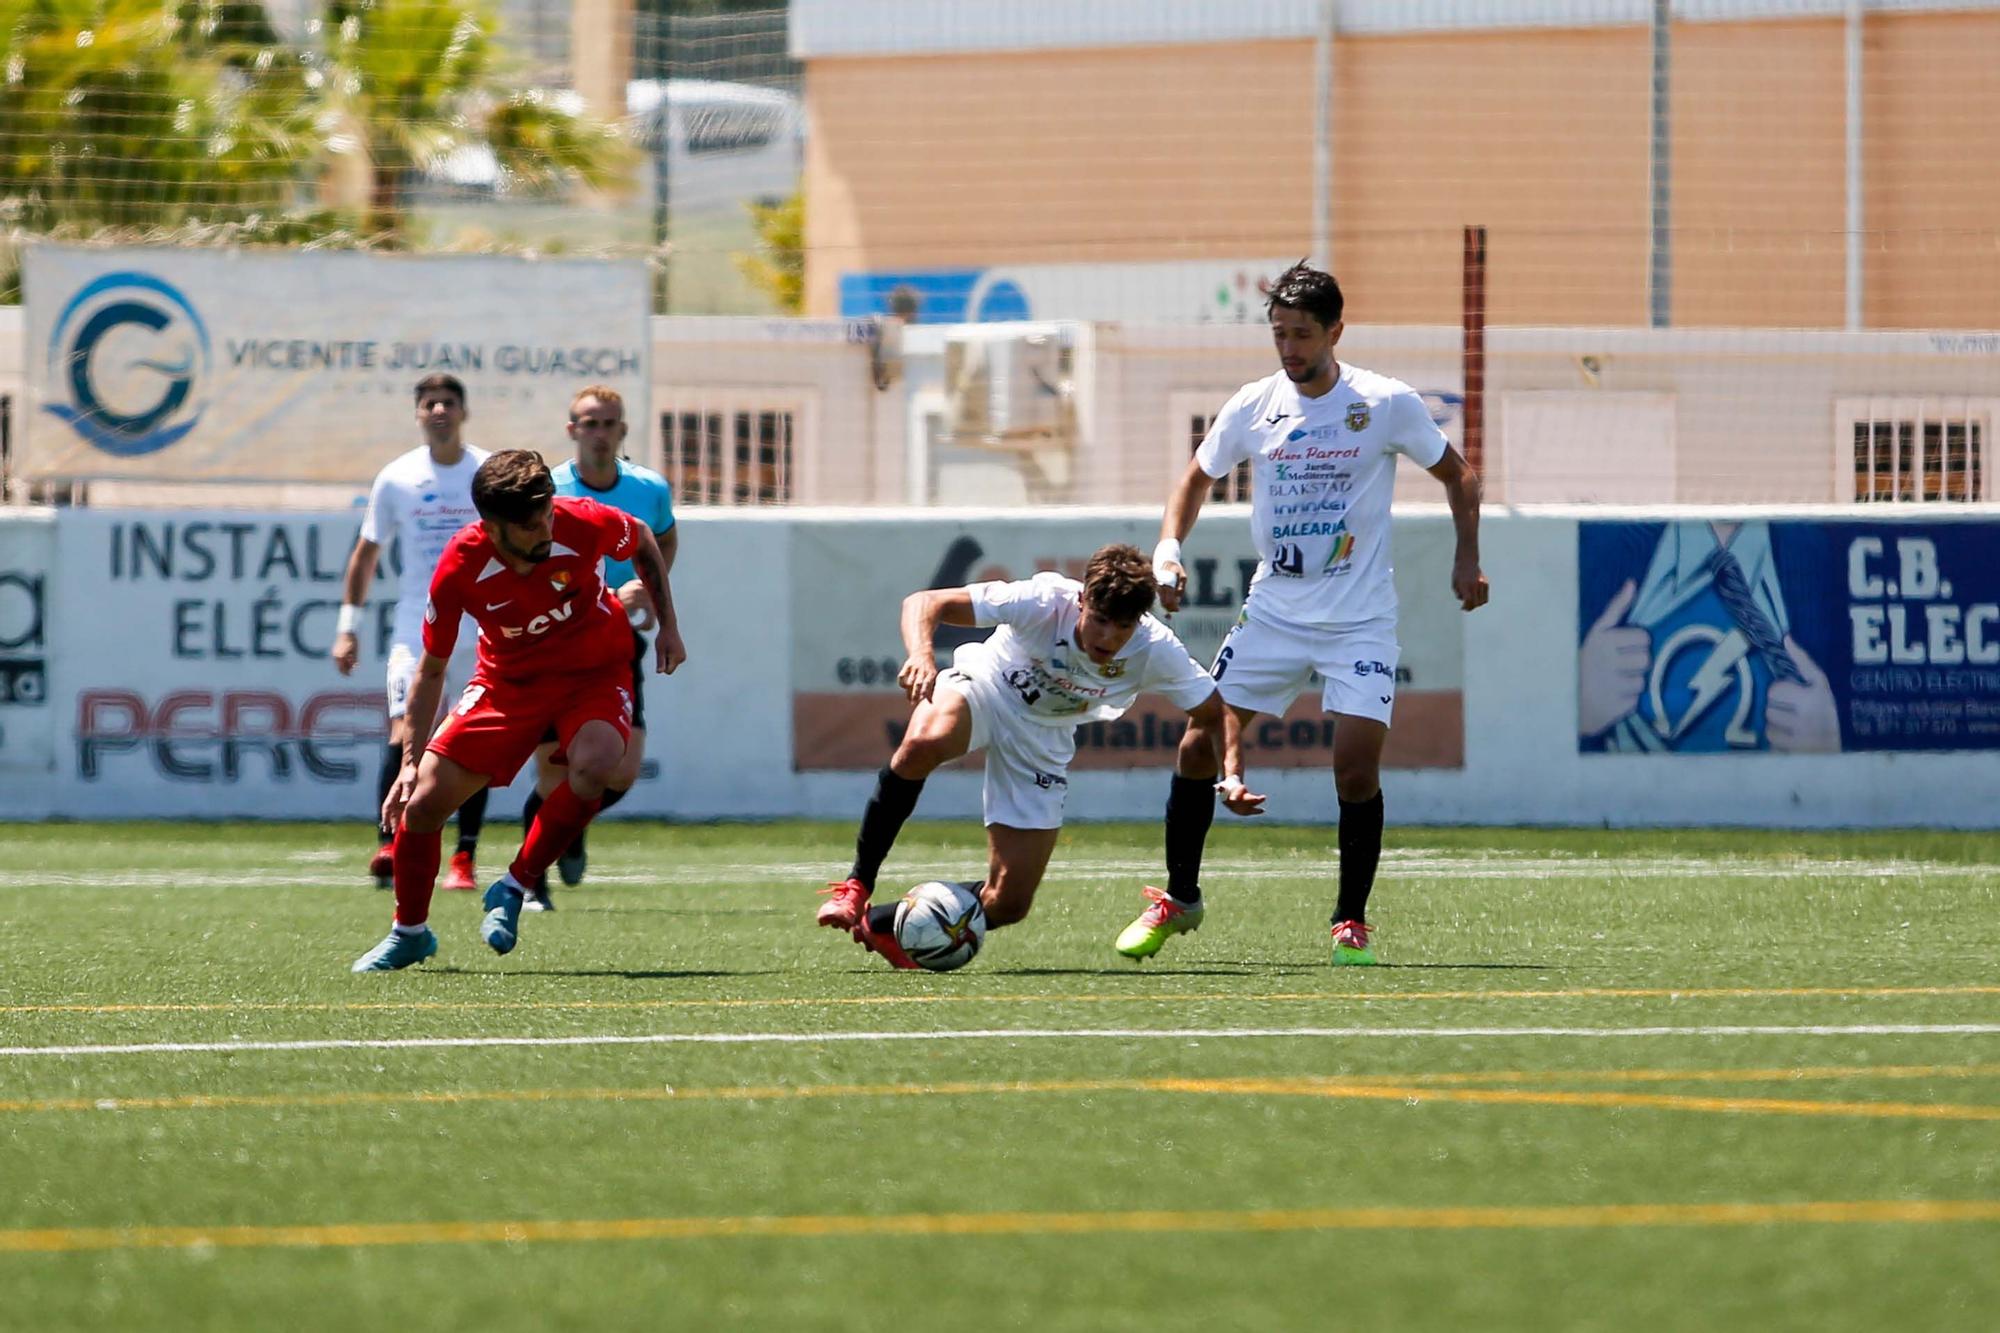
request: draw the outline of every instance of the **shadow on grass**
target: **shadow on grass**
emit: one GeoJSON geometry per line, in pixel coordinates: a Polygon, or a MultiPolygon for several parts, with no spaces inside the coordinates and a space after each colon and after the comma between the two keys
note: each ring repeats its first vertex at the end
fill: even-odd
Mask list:
{"type": "Polygon", "coordinates": [[[987,969],[984,974],[996,976],[1095,976],[1118,977],[1222,976],[1245,977],[1302,974],[1316,969],[1305,967],[1263,963],[1231,963],[1222,962],[1171,966],[1133,963],[1096,968],[1024,967],[987,969]]]}
{"type": "Polygon", "coordinates": [[[425,968],[428,974],[486,978],[506,976],[584,978],[605,978],[637,980],[709,979],[777,975],[778,969],[716,970],[708,969],[641,970],[615,969],[527,969],[498,967],[491,969],[447,966],[425,968]]]}

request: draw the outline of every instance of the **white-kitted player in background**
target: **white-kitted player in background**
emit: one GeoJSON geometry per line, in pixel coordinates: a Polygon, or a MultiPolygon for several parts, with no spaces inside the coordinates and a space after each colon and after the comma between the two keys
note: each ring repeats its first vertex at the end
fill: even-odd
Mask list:
{"type": "MultiPolygon", "coordinates": [[[[432,575],[447,543],[462,527],[478,518],[472,499],[472,478],[488,453],[465,444],[461,435],[468,415],[464,385],[449,374],[433,374],[415,387],[416,418],[426,443],[385,464],[374,480],[359,533],[345,571],[342,604],[330,656],[342,676],[352,673],[358,660],[362,611],[383,547],[399,542],[401,568],[386,670],[388,733],[381,761],[374,809],[378,811],[402,766],[406,705],[422,649],[422,623],[432,575]]],[[[479,888],[474,858],[488,800],[484,788],[457,810],[458,840],[444,883],[447,889],[468,890],[479,888]]],[[[446,683],[452,697],[463,688],[473,669],[476,631],[460,635],[446,683]]],[[[368,868],[378,888],[390,887],[392,832],[377,824],[379,843],[368,868]]]]}

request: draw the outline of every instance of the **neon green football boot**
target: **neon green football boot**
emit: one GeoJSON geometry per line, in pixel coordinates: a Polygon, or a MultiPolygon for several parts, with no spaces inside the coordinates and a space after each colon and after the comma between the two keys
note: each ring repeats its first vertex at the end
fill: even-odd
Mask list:
{"type": "Polygon", "coordinates": [[[1354,920],[1336,922],[1332,927],[1333,952],[1332,961],[1333,966],[1375,965],[1380,962],[1371,945],[1370,928],[1366,923],[1354,920]]]}
{"type": "Polygon", "coordinates": [[[1150,905],[1121,932],[1115,943],[1116,952],[1133,959],[1141,960],[1154,956],[1172,936],[1193,931],[1201,924],[1205,910],[1201,904],[1182,904],[1157,887],[1145,886],[1144,891],[1150,905]]]}

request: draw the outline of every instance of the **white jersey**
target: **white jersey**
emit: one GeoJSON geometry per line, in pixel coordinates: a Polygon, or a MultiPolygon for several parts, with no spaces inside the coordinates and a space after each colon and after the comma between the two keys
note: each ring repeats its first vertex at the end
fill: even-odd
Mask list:
{"type": "Polygon", "coordinates": [[[1193,708],[1214,693],[1214,682],[1169,629],[1149,614],[1143,615],[1131,639],[1112,661],[1099,665],[1075,642],[1084,585],[1057,573],[1043,572],[1026,581],[981,583],[970,586],[976,624],[1000,628],[984,642],[964,645],[956,651],[952,667],[1007,687],[998,691],[1023,718],[1046,726],[1068,728],[1090,721],[1113,720],[1126,712],[1141,692],[1158,692],[1183,709],[1193,708]]]}
{"type": "Polygon", "coordinates": [[[1243,386],[1222,408],[1195,455],[1205,474],[1220,479],[1245,459],[1252,461],[1253,537],[1261,559],[1244,606],[1247,619],[1310,627],[1340,627],[1393,618],[1397,609],[1389,551],[1390,515],[1398,452],[1428,469],[1441,461],[1449,444],[1420,397],[1406,383],[1344,364],[1332,389],[1317,399],[1304,397],[1284,372],[1243,386]]]}
{"type": "Polygon", "coordinates": [[[394,641],[421,650],[422,621],[432,577],[446,544],[460,530],[478,517],[471,498],[472,477],[488,453],[466,446],[458,463],[441,469],[425,446],[414,449],[385,464],[374,480],[360,532],[362,539],[383,547],[399,539],[401,564],[394,641]]]}

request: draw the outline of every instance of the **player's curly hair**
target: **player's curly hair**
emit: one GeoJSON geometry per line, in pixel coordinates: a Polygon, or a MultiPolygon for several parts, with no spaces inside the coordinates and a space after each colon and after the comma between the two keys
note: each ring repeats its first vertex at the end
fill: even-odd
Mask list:
{"type": "Polygon", "coordinates": [[[482,519],[495,522],[517,524],[529,522],[556,493],[550,469],[538,453],[522,449],[509,449],[491,454],[476,470],[472,484],[472,501],[482,519]]]}
{"type": "Polygon", "coordinates": [[[1150,558],[1129,544],[1111,544],[1092,554],[1085,571],[1083,601],[1096,613],[1117,624],[1135,623],[1153,605],[1157,591],[1150,558]]]}
{"type": "Polygon", "coordinates": [[[1344,298],[1338,282],[1331,274],[1312,267],[1302,258],[1272,282],[1268,290],[1267,317],[1271,310],[1281,307],[1309,314],[1326,329],[1341,321],[1344,309],[1344,298]]]}

